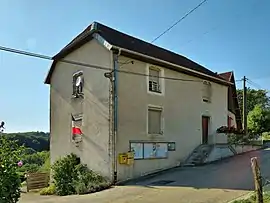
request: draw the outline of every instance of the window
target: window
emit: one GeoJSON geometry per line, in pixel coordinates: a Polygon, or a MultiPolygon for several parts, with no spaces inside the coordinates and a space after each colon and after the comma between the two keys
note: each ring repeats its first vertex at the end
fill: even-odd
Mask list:
{"type": "Polygon", "coordinates": [[[72,134],[72,141],[75,141],[73,142],[78,143],[82,141],[82,115],[80,114],[76,114],[78,115],[72,115],[72,130],[71,128],[72,134]]]}
{"type": "Polygon", "coordinates": [[[162,109],[156,108],[149,108],[148,111],[148,134],[154,134],[159,135],[163,134],[162,129],[162,109]]]}
{"type": "Polygon", "coordinates": [[[83,85],[84,81],[83,77],[83,73],[84,72],[80,71],[74,74],[73,75],[73,96],[75,97],[79,97],[83,95],[83,85]]]}
{"type": "Polygon", "coordinates": [[[203,96],[203,101],[206,102],[211,102],[212,91],[211,84],[211,83],[207,81],[204,81],[203,84],[203,94],[202,98],[203,96]]]}
{"type": "Polygon", "coordinates": [[[149,91],[161,93],[160,82],[160,70],[152,68],[149,68],[149,91]]]}

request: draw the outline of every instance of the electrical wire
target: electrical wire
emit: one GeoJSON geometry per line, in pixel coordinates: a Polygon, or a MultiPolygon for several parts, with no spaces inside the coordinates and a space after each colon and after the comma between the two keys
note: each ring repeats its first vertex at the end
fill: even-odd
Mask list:
{"type": "Polygon", "coordinates": [[[247,78],[247,83],[248,83],[256,88],[264,90],[266,90],[267,93],[269,93],[270,91],[264,88],[260,85],[259,84],[254,82],[247,78]]]}
{"type": "MultiPolygon", "coordinates": [[[[32,53],[34,52],[29,52],[11,48],[0,46],[0,51],[3,51],[17,54],[27,56],[41,59],[48,60],[52,61],[53,59],[52,57],[40,54],[32,53]]],[[[113,71],[111,70],[113,69],[100,66],[84,63],[79,62],[70,60],[63,59],[59,59],[58,61],[70,64],[75,65],[86,67],[94,69],[104,70],[109,71],[113,71]]],[[[177,81],[192,82],[203,82],[203,80],[198,80],[184,79],[171,77],[153,76],[151,75],[151,77],[156,77],[164,79],[177,81]]],[[[117,72],[134,75],[148,77],[150,76],[149,74],[145,74],[136,72],[134,72],[118,69],[117,72]]]]}
{"type": "Polygon", "coordinates": [[[151,43],[155,42],[157,40],[169,31],[178,24],[192,13],[201,6],[208,1],[206,0],[204,0],[201,2],[195,7],[188,12],[182,17],[178,20],[172,25],[169,27],[159,35],[151,41],[151,43]]]}
{"type": "MultiPolygon", "coordinates": [[[[174,27],[186,18],[197,9],[205,3],[208,1],[206,0],[204,0],[201,2],[195,7],[188,12],[173,24],[160,34],[151,41],[150,44],[154,43],[157,40],[168,32],[174,27]]],[[[124,66],[124,65],[129,63],[130,61],[131,60],[127,60],[127,61],[123,63],[123,65],[118,68],[120,68],[124,66]]]]}
{"type": "MultiPolygon", "coordinates": [[[[201,34],[198,38],[201,37],[203,37],[208,34],[212,32],[213,31],[217,30],[221,27],[222,23],[221,23],[217,25],[208,30],[201,34]]],[[[184,43],[179,45],[179,47],[183,47],[193,42],[194,41],[196,41],[196,38],[192,38],[194,39],[191,39],[188,41],[184,43]]],[[[262,2],[259,1],[255,1],[253,5],[252,3],[251,9],[254,10],[254,7],[260,3],[262,2]]],[[[238,12],[234,14],[234,17],[239,17],[241,13],[238,12]]],[[[239,11],[238,9],[237,11],[239,11]]]]}

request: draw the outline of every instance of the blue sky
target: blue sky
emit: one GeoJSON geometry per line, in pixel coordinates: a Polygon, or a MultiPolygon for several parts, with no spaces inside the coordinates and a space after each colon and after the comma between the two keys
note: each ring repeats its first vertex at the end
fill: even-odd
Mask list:
{"type": "MultiPolygon", "coordinates": [[[[56,53],[93,21],[97,21],[147,41],[152,40],[199,3],[202,0],[169,0],[165,1],[149,0],[82,0],[78,1],[50,0],[43,1],[29,0],[0,0],[0,45],[53,56],[56,53]]],[[[184,55],[214,71],[218,72],[234,70],[236,79],[240,79],[245,75],[253,81],[266,89],[270,88],[268,81],[270,77],[270,61],[268,57],[270,52],[270,28],[269,24],[270,16],[269,10],[270,6],[270,0],[208,0],[207,2],[175,27],[155,42],[155,44],[184,55]]],[[[0,109],[0,119],[6,122],[7,132],[26,131],[49,131],[49,87],[43,83],[51,62],[4,52],[0,52],[1,90],[0,109]]]]}

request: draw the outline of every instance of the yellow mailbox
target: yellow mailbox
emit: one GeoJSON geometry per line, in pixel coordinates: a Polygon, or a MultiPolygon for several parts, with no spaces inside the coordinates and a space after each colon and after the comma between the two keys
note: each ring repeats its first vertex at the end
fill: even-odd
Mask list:
{"type": "Polygon", "coordinates": [[[130,165],[134,164],[134,152],[127,152],[127,164],[130,165]]]}
{"type": "Polygon", "coordinates": [[[119,164],[127,164],[128,157],[126,153],[120,153],[118,157],[119,161],[119,164]]]}

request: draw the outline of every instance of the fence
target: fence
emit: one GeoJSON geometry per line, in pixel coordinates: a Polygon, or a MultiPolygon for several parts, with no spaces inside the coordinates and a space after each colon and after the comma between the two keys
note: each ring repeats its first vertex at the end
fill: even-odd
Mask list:
{"type": "Polygon", "coordinates": [[[31,190],[35,189],[39,189],[47,187],[49,184],[49,174],[47,173],[31,173],[27,174],[27,180],[26,178],[27,186],[27,192],[29,192],[31,190]]]}

